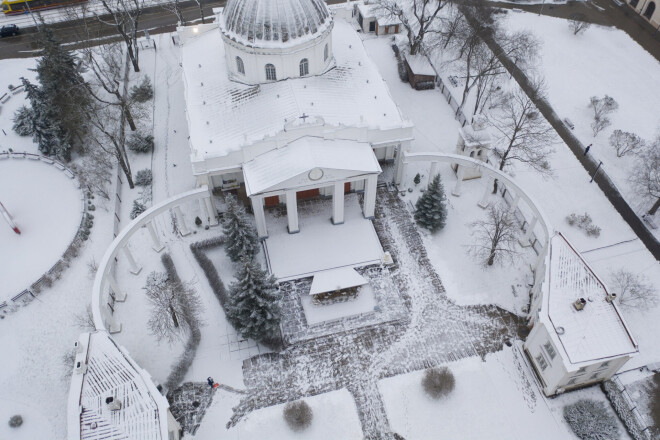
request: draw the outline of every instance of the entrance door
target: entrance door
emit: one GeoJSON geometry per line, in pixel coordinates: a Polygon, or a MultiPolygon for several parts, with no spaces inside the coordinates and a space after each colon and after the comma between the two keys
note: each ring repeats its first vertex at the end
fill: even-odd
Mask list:
{"type": "Polygon", "coordinates": [[[269,197],[265,197],[264,200],[265,206],[268,207],[278,206],[279,204],[279,196],[273,196],[269,197]]]}
{"type": "Polygon", "coordinates": [[[304,199],[308,199],[319,195],[319,189],[318,188],[304,191],[300,191],[296,193],[296,196],[298,200],[304,199]]]}
{"type": "Polygon", "coordinates": [[[371,32],[375,32],[376,28],[376,21],[371,21],[369,24],[369,31],[371,32]]]}
{"type": "Polygon", "coordinates": [[[344,186],[344,193],[349,193],[351,190],[351,184],[350,182],[346,182],[344,186]]]}
{"type": "Polygon", "coordinates": [[[655,10],[656,6],[654,2],[650,2],[644,14],[645,17],[650,20],[655,10]]]}

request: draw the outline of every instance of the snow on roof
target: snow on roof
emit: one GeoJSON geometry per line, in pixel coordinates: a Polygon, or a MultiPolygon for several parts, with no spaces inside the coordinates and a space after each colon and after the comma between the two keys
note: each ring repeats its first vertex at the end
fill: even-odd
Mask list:
{"type": "Polygon", "coordinates": [[[329,140],[307,136],[292,142],[284,147],[267,152],[244,164],[243,166],[247,195],[258,194],[269,190],[286,189],[288,181],[297,177],[304,182],[315,183],[308,178],[308,173],[317,167],[323,171],[317,181],[333,181],[333,176],[337,178],[345,178],[345,174],[337,175],[333,170],[345,170],[357,175],[380,173],[381,169],[375,156],[369,144],[346,140],[329,140]]]}
{"type": "Polygon", "coordinates": [[[406,60],[410,68],[415,75],[423,75],[436,77],[436,73],[427,57],[425,55],[417,54],[415,55],[406,55],[406,60]]]}
{"type": "Polygon", "coordinates": [[[69,440],[117,440],[121,439],[142,440],[164,440],[168,438],[167,414],[168,404],[165,398],[159,393],[147,373],[130,359],[128,355],[115,343],[105,331],[99,331],[81,336],[82,350],[76,355],[76,364],[80,363],[87,368],[84,373],[74,370],[69,398],[68,427],[69,440]],[[108,396],[121,403],[121,409],[111,410],[106,403],[108,396]]]}
{"type": "Polygon", "coordinates": [[[350,288],[367,284],[369,282],[351,267],[340,267],[342,268],[333,269],[317,272],[314,276],[309,294],[312,295],[350,288]]]}
{"type": "Polygon", "coordinates": [[[376,18],[379,26],[383,26],[401,24],[401,21],[396,17],[386,13],[378,10],[378,5],[374,4],[365,4],[362,2],[358,2],[357,6],[363,18],[376,18]]]}
{"type": "Polygon", "coordinates": [[[488,129],[486,126],[475,129],[475,124],[470,125],[466,125],[460,129],[462,137],[466,146],[479,146],[490,147],[492,140],[492,138],[488,129]]]}
{"type": "Polygon", "coordinates": [[[333,22],[324,0],[229,0],[223,14],[219,19],[220,29],[228,38],[250,47],[284,47],[299,44],[310,40],[323,33],[333,22]]]}
{"type": "Polygon", "coordinates": [[[189,126],[191,147],[197,158],[222,156],[282,131],[286,122],[297,119],[304,114],[321,116],[326,124],[387,129],[407,126],[376,67],[368,57],[360,38],[350,25],[342,20],[338,20],[333,31],[333,51],[336,61],[336,67],[322,75],[281,81],[253,86],[245,85],[229,80],[226,66],[224,46],[220,35],[215,32],[207,32],[188,41],[183,45],[182,57],[186,88],[186,102],[189,126]]]}
{"type": "Polygon", "coordinates": [[[555,334],[572,364],[636,353],[638,348],[615,304],[606,300],[608,292],[603,284],[580,255],[561,234],[556,234],[551,240],[549,275],[548,304],[548,316],[555,334]],[[587,300],[586,306],[581,311],[575,310],[574,303],[579,297],[587,300]]]}

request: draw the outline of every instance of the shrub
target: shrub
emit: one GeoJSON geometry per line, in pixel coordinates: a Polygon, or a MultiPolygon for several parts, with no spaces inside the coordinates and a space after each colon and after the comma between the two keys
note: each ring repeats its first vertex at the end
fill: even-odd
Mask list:
{"type": "Polygon", "coordinates": [[[202,225],[202,221],[200,217],[198,215],[195,219],[195,223],[198,227],[202,225]]]}
{"type": "Polygon", "coordinates": [[[211,248],[223,245],[224,241],[224,237],[216,237],[218,238],[211,239],[196,243],[191,244],[190,248],[193,255],[202,269],[216,297],[224,309],[225,304],[227,300],[227,294],[226,289],[213,262],[205,255],[205,250],[211,248]]]}
{"type": "Polygon", "coordinates": [[[583,399],[563,408],[563,414],[564,418],[576,436],[582,440],[612,440],[619,439],[619,432],[615,416],[608,411],[604,403],[592,400],[583,399]]]}
{"type": "Polygon", "coordinates": [[[133,205],[132,211],[131,211],[130,216],[131,220],[136,218],[145,211],[146,211],[146,206],[137,200],[134,200],[133,205]]]}
{"type": "Polygon", "coordinates": [[[8,423],[11,428],[15,428],[19,427],[23,424],[23,420],[21,415],[15,415],[10,418],[8,423]]]}
{"type": "Polygon", "coordinates": [[[421,177],[419,173],[418,172],[415,176],[413,181],[415,185],[418,185],[421,181],[421,177]]]}
{"type": "Polygon", "coordinates": [[[588,213],[586,213],[583,215],[576,215],[575,213],[571,213],[570,215],[566,217],[566,221],[569,225],[578,227],[580,229],[584,230],[587,235],[593,237],[599,237],[601,232],[601,228],[594,224],[592,219],[588,213]]]}
{"type": "Polygon", "coordinates": [[[302,400],[290,402],[285,405],[283,413],[285,420],[291,429],[295,431],[301,431],[310,426],[313,415],[312,411],[308,404],[302,400]]]}
{"type": "Polygon", "coordinates": [[[409,80],[408,71],[404,61],[403,60],[399,60],[397,64],[398,66],[398,72],[400,80],[405,83],[410,81],[409,80]]]}
{"type": "Polygon", "coordinates": [[[424,389],[427,394],[433,398],[436,399],[447,395],[453,391],[455,384],[455,380],[453,374],[449,368],[445,367],[435,368],[426,370],[422,383],[424,389]]]}
{"type": "Polygon", "coordinates": [[[130,95],[133,100],[142,103],[147,101],[153,98],[154,93],[152,84],[149,77],[145,76],[139,86],[134,86],[131,88],[130,95]]]}
{"type": "Polygon", "coordinates": [[[147,186],[151,185],[152,181],[152,171],[149,169],[143,169],[138,171],[135,177],[134,184],[140,186],[147,186]]]}
{"type": "Polygon", "coordinates": [[[19,108],[15,113],[12,120],[13,122],[13,129],[18,135],[23,136],[32,136],[34,133],[34,113],[31,108],[29,108],[24,105],[19,108]]]}
{"type": "Polygon", "coordinates": [[[137,153],[146,153],[151,152],[154,147],[154,138],[152,135],[148,135],[134,134],[129,139],[127,143],[128,149],[137,153]]]}

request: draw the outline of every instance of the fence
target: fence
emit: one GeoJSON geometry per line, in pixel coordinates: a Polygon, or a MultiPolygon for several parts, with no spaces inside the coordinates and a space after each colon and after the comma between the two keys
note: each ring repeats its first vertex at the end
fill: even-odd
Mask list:
{"type": "Polygon", "coordinates": [[[603,382],[602,387],[615,410],[620,418],[624,423],[630,435],[636,440],[652,440],[653,436],[651,432],[651,428],[646,421],[637,408],[635,402],[632,400],[625,387],[621,382],[618,376],[615,376],[610,380],[603,382]]]}
{"type": "MultiPolygon", "coordinates": [[[[55,264],[49,269],[36,281],[27,288],[11,298],[7,301],[0,302],[0,308],[5,314],[8,310],[13,311],[19,306],[25,305],[33,300],[44,288],[51,287],[54,281],[60,278],[61,274],[69,265],[70,260],[77,256],[80,248],[84,241],[81,232],[85,229],[85,225],[87,218],[87,208],[88,204],[87,195],[78,182],[78,188],[81,189],[81,218],[76,235],[65,251],[55,264]]],[[[74,172],[65,165],[59,161],[36,154],[23,152],[19,153],[15,152],[4,152],[0,154],[0,160],[13,159],[24,159],[40,161],[53,166],[60,170],[68,177],[72,179],[76,178],[74,172]]]]}

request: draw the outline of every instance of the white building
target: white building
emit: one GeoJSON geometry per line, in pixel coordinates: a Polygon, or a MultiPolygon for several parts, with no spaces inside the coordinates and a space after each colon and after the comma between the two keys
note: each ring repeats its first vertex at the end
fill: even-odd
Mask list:
{"type": "Polygon", "coordinates": [[[126,351],[114,342],[106,331],[97,331],[83,334],[75,344],[76,354],[68,401],[68,440],[177,440],[181,437],[180,427],[170,412],[168,402],[153,383],[149,374],[132,360],[126,351]]]}
{"type": "Polygon", "coordinates": [[[609,293],[606,287],[580,255],[562,235],[558,233],[551,238],[549,263],[544,273],[537,273],[539,281],[533,290],[532,307],[530,313],[532,329],[524,344],[524,348],[542,384],[544,393],[549,396],[609,379],[633,356],[638,352],[638,347],[614,301],[615,295],[609,293]]]}
{"type": "Polygon", "coordinates": [[[286,203],[290,233],[298,232],[297,200],[318,195],[334,197],[332,221],[338,225],[344,221],[344,192],[365,191],[363,213],[368,219],[374,216],[377,176],[381,171],[377,161],[393,160],[398,149],[407,148],[413,136],[411,124],[403,119],[376,67],[367,56],[361,40],[351,25],[343,20],[334,21],[323,0],[229,0],[225,9],[218,13],[216,24],[181,28],[182,60],[193,172],[199,184],[224,190],[236,190],[250,198],[260,238],[269,236],[263,207],[286,203]]]}
{"type": "MultiPolygon", "coordinates": [[[[462,127],[459,132],[459,136],[456,149],[456,154],[462,155],[488,163],[488,156],[492,146],[492,138],[488,130],[486,118],[480,115],[474,116],[472,124],[462,127]]],[[[460,173],[463,180],[478,178],[482,176],[481,169],[470,167],[461,167],[457,164],[453,164],[452,167],[457,174],[459,174],[459,168],[461,169],[460,173]]]]}
{"type": "Polygon", "coordinates": [[[397,18],[391,16],[378,8],[377,4],[373,3],[368,0],[361,0],[354,3],[353,15],[361,30],[366,33],[374,33],[378,35],[398,34],[402,27],[401,21],[397,18]]]}

